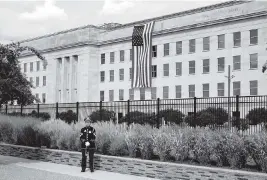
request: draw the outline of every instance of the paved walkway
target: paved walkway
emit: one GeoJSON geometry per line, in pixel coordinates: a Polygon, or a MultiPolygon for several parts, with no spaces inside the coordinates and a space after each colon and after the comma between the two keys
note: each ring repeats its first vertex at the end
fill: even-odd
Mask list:
{"type": "Polygon", "coordinates": [[[131,175],[127,175],[116,173],[108,172],[97,170],[92,174],[88,168],[86,172],[81,173],[81,168],[79,167],[65,165],[46,162],[37,161],[20,158],[8,156],[4,156],[0,155],[0,180],[18,180],[16,179],[23,180],[82,180],[86,179],[91,180],[107,180],[105,179],[114,180],[157,180],[157,179],[135,176],[131,175]]]}

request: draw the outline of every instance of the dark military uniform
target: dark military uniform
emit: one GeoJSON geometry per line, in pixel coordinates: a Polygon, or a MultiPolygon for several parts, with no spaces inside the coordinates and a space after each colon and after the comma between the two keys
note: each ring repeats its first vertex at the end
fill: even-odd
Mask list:
{"type": "Polygon", "coordinates": [[[87,157],[86,155],[89,150],[89,159],[90,169],[92,173],[94,170],[94,160],[93,160],[96,147],[95,145],[96,133],[95,129],[94,128],[90,126],[87,126],[81,129],[80,139],[81,141],[82,161],[82,165],[81,163],[82,168],[82,172],[84,172],[86,168],[86,161],[87,157]],[[86,146],[86,142],[88,142],[91,144],[88,146],[86,146]]]}

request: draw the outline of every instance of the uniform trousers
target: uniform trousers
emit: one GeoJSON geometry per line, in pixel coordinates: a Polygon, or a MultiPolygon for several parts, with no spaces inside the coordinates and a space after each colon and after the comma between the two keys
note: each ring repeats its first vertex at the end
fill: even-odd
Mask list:
{"type": "Polygon", "coordinates": [[[84,169],[86,169],[87,156],[86,156],[89,151],[89,160],[90,170],[93,171],[94,169],[94,158],[95,148],[83,148],[81,149],[82,153],[82,165],[81,163],[82,169],[86,170],[84,169]]]}

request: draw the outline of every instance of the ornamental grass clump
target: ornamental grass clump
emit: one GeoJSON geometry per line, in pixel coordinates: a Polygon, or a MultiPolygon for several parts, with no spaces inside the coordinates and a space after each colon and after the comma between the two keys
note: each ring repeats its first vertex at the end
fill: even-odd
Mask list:
{"type": "Polygon", "coordinates": [[[253,159],[257,165],[260,170],[264,172],[267,172],[267,134],[266,130],[261,131],[263,132],[258,133],[248,136],[245,137],[245,139],[244,143],[247,150],[249,154],[253,159]]]}

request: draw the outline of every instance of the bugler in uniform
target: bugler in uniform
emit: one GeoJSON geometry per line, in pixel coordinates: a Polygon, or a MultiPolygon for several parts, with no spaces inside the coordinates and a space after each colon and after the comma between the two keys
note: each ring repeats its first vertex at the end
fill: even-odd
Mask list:
{"type": "Polygon", "coordinates": [[[96,146],[95,145],[96,133],[95,129],[91,126],[91,121],[88,117],[84,119],[86,126],[81,129],[80,139],[81,141],[82,160],[81,167],[82,165],[82,171],[80,172],[85,172],[86,166],[86,162],[87,157],[86,155],[89,150],[89,163],[91,172],[94,172],[94,155],[96,146]]]}

